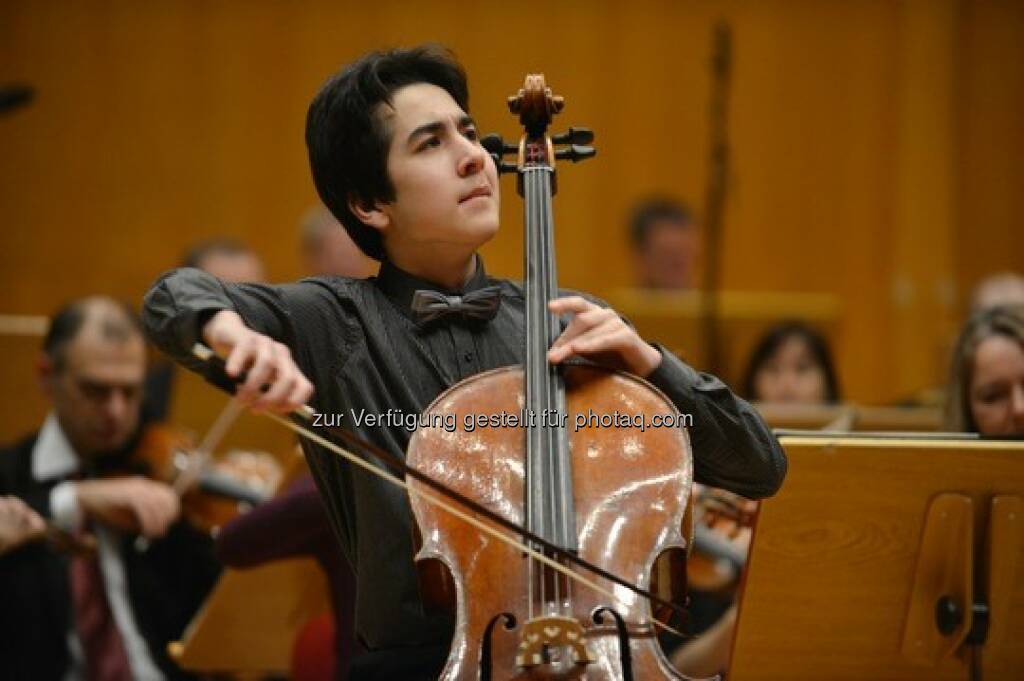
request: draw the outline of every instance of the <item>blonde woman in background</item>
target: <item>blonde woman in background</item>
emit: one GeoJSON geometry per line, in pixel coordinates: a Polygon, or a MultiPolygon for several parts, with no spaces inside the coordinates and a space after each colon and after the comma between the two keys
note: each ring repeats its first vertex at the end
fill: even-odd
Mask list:
{"type": "Polygon", "coordinates": [[[990,436],[1024,436],[1024,306],[1001,306],[982,310],[974,314],[964,326],[954,348],[947,399],[945,423],[947,430],[957,432],[974,432],[990,436]]]}

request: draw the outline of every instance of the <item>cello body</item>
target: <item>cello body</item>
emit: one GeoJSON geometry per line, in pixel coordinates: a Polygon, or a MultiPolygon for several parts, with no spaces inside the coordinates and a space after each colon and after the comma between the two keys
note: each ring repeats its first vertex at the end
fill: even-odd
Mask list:
{"type": "MultiPolygon", "coordinates": [[[[587,426],[575,432],[576,414],[673,414],[677,411],[665,396],[641,379],[629,374],[577,365],[566,370],[567,408],[579,556],[647,587],[654,561],[665,549],[685,546],[680,532],[692,483],[692,465],[688,437],[682,428],[626,428],[587,426]]],[[[499,624],[493,628],[490,650],[494,679],[683,679],[666,661],[657,642],[649,601],[599,578],[594,578],[622,598],[611,604],[608,598],[581,585],[572,586],[567,614],[586,624],[585,644],[596,659],[591,664],[576,664],[565,650],[555,650],[550,664],[522,669],[515,662],[523,627],[530,619],[531,573],[528,556],[482,534],[444,511],[423,501],[414,493],[420,483],[410,480],[412,508],[424,542],[417,559],[435,558],[445,564],[453,577],[457,594],[456,626],[448,661],[441,679],[447,681],[478,680],[489,622],[499,613],[512,613],[517,625],[510,630],[499,624]],[[622,669],[622,657],[615,626],[594,624],[591,614],[601,606],[609,606],[623,616],[630,633],[631,676],[622,669]]],[[[517,523],[524,522],[524,482],[525,430],[521,428],[466,427],[466,417],[522,413],[524,402],[524,373],[519,367],[492,370],[464,380],[440,395],[425,413],[456,414],[456,431],[423,427],[414,434],[408,453],[408,463],[517,523]]]]}

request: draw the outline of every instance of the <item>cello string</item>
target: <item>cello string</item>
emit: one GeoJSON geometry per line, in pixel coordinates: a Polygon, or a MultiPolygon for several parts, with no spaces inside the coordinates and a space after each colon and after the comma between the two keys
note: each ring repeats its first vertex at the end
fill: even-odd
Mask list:
{"type": "MultiPolygon", "coordinates": [[[[571,505],[573,491],[568,446],[566,434],[560,429],[560,419],[555,426],[548,424],[548,430],[555,481],[551,490],[557,518],[557,535],[561,540],[562,547],[568,550],[576,546],[575,537],[574,509],[571,505]]],[[[544,261],[549,270],[545,274],[546,289],[545,312],[550,341],[552,344],[560,331],[558,318],[547,309],[546,303],[557,296],[557,276],[555,259],[554,226],[552,202],[552,184],[554,180],[554,160],[548,158],[549,162],[540,176],[542,209],[545,215],[544,238],[545,252],[552,255],[544,261]]],[[[549,396],[547,407],[555,413],[557,419],[566,409],[564,378],[558,367],[550,366],[546,361],[549,396]]],[[[556,602],[559,612],[563,614],[571,613],[573,597],[570,580],[564,580],[560,574],[556,574],[556,602]]]]}
{"type": "MultiPolygon", "coordinates": [[[[534,394],[541,403],[547,403],[547,361],[544,354],[548,346],[546,312],[544,308],[545,274],[545,259],[541,257],[544,249],[542,211],[538,201],[540,175],[537,166],[527,168],[527,192],[534,197],[531,201],[528,195],[526,200],[531,209],[532,220],[528,230],[532,243],[530,250],[533,282],[533,297],[530,302],[534,317],[534,371],[532,377],[534,381],[534,394]]],[[[550,448],[546,433],[541,429],[534,441],[539,445],[534,455],[536,461],[540,461],[543,514],[544,538],[552,542],[555,524],[552,502],[552,472],[549,454],[550,448]]],[[[541,564],[541,582],[540,586],[542,615],[548,613],[548,584],[550,572],[541,564]]]]}
{"type": "MultiPolygon", "coordinates": [[[[529,409],[536,409],[539,400],[537,390],[539,384],[537,372],[539,345],[537,340],[538,328],[537,292],[539,260],[537,250],[537,241],[534,225],[536,221],[534,202],[526,201],[523,274],[526,286],[526,358],[524,372],[526,404],[529,409]]],[[[545,533],[543,497],[536,492],[544,487],[544,470],[539,455],[541,449],[540,433],[535,426],[527,429],[526,452],[527,475],[525,495],[529,530],[540,535],[545,533]]],[[[531,555],[528,559],[530,578],[529,584],[530,620],[534,614],[534,603],[538,602],[543,611],[545,572],[542,564],[538,564],[531,555]]],[[[520,162],[520,176],[525,196],[529,196],[532,186],[532,173],[520,162]]],[[[536,543],[530,543],[536,549],[543,549],[536,543]]]]}
{"type": "MultiPolygon", "coordinates": [[[[271,412],[264,412],[263,415],[344,458],[353,464],[398,486],[411,495],[415,495],[461,519],[477,529],[519,551],[523,551],[539,562],[623,605],[632,605],[627,599],[603,587],[587,577],[570,571],[547,556],[505,534],[440,498],[425,490],[413,490],[406,481],[385,470],[380,468],[317,434],[286,418],[271,412]]],[[[650,622],[654,626],[684,639],[688,638],[685,634],[666,624],[662,623],[652,616],[650,622]]]]}
{"type": "MultiPolygon", "coordinates": [[[[534,221],[530,231],[536,244],[531,251],[535,265],[536,297],[533,302],[537,331],[543,342],[537,348],[537,390],[542,408],[549,408],[553,403],[553,380],[551,367],[545,355],[552,343],[550,322],[551,314],[546,305],[551,298],[550,283],[550,224],[544,200],[550,193],[550,184],[545,188],[545,183],[550,177],[541,164],[530,167],[530,177],[531,196],[527,198],[534,211],[534,221]]],[[[549,428],[539,427],[542,448],[538,453],[544,463],[544,500],[549,534],[545,538],[565,548],[560,532],[561,526],[556,491],[559,487],[555,441],[549,428]]],[[[557,574],[546,570],[544,581],[545,589],[550,578],[552,587],[551,601],[544,595],[545,612],[552,611],[551,604],[557,605],[560,601],[560,581],[557,574]]]]}

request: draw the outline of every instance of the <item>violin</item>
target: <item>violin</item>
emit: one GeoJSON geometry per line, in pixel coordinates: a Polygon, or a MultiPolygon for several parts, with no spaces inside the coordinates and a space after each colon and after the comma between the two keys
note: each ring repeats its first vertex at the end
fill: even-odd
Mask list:
{"type": "Polygon", "coordinates": [[[282,478],[281,467],[270,454],[238,451],[228,453],[226,457],[214,459],[204,447],[196,445],[191,437],[177,429],[154,423],[146,427],[129,459],[129,469],[144,469],[151,478],[170,484],[181,499],[183,518],[194,527],[210,534],[241,513],[268,500],[282,478]]]}
{"type": "Polygon", "coordinates": [[[553,115],[562,110],[565,100],[552,94],[542,75],[531,75],[508,106],[526,129],[517,146],[491,136],[485,142],[501,172],[516,172],[518,193],[525,199],[526,365],[496,369],[466,379],[441,394],[427,409],[425,423],[444,423],[449,413],[459,425],[481,414],[528,414],[525,427],[444,430],[424,427],[414,433],[407,452],[407,465],[487,510],[485,525],[502,524],[521,528],[530,553],[500,541],[427,500],[432,490],[417,476],[407,481],[412,509],[423,541],[416,559],[439,559],[449,570],[457,598],[455,634],[441,680],[522,679],[652,680],[685,678],[673,669],[658,646],[650,601],[609,576],[618,575],[646,588],[656,559],[665,551],[686,547],[682,532],[692,481],[692,459],[687,433],[681,429],[603,428],[590,423],[574,432],[553,415],[598,414],[675,414],[677,409],[661,392],[634,375],[585,364],[550,365],[546,354],[560,332],[559,320],[547,307],[557,293],[552,204],[556,159],[579,161],[594,155],[589,130],[575,128],[553,137],[546,133],[553,115]],[[579,568],[571,556],[600,569],[587,587],[575,577],[579,568]],[[516,164],[501,160],[506,153],[516,153],[516,164]]]}
{"type": "Polygon", "coordinates": [[[695,484],[695,530],[692,548],[686,567],[688,585],[701,591],[726,593],[735,591],[745,564],[751,538],[751,530],[759,507],[758,503],[729,492],[695,484]]]}
{"type": "MultiPolygon", "coordinates": [[[[170,485],[181,499],[182,517],[194,528],[212,535],[221,526],[246,510],[268,499],[282,478],[281,466],[270,454],[236,451],[215,461],[183,431],[161,424],[150,424],[143,429],[128,453],[100,465],[100,477],[143,475],[170,485]]],[[[96,537],[89,532],[69,532],[48,521],[44,532],[39,538],[59,553],[88,554],[96,552],[96,537]]],[[[139,536],[135,547],[142,552],[148,548],[148,541],[139,536]]]]}

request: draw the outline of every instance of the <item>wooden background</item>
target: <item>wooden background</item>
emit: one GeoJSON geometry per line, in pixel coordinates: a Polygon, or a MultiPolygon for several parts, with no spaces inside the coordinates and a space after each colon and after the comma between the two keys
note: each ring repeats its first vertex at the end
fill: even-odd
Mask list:
{"type": "MultiPolygon", "coordinates": [[[[965,297],[981,275],[1002,269],[1024,270],[1024,76],[1024,3],[1008,0],[808,1],[460,2],[70,2],[10,0],[0,5],[0,83],[28,82],[38,90],[34,104],[0,118],[0,314],[48,314],[66,299],[102,291],[137,302],[157,273],[176,264],[188,244],[211,234],[232,234],[252,244],[276,281],[300,275],[296,221],[314,199],[303,142],[305,108],[321,82],[341,65],[371,48],[436,41],[452,47],[469,70],[473,112],[485,131],[515,132],[503,103],[528,71],[540,70],[569,102],[560,125],[587,124],[597,132],[598,159],[564,172],[556,208],[563,283],[602,295],[631,282],[624,225],[632,201],[655,190],[688,199],[700,210],[706,172],[710,35],[716,19],[730,21],[735,45],[730,124],[733,163],[724,237],[724,285],[731,290],[831,293],[842,302],[835,348],[847,397],[865,403],[886,404],[942,382],[950,339],[963,316],[965,297]]],[[[31,378],[37,338],[2,337],[0,441],[37,426],[45,408],[31,378]]],[[[521,273],[521,212],[508,180],[504,180],[503,232],[483,251],[490,271],[517,278],[521,273]]],[[[213,418],[191,403],[195,428],[213,418]]]]}

